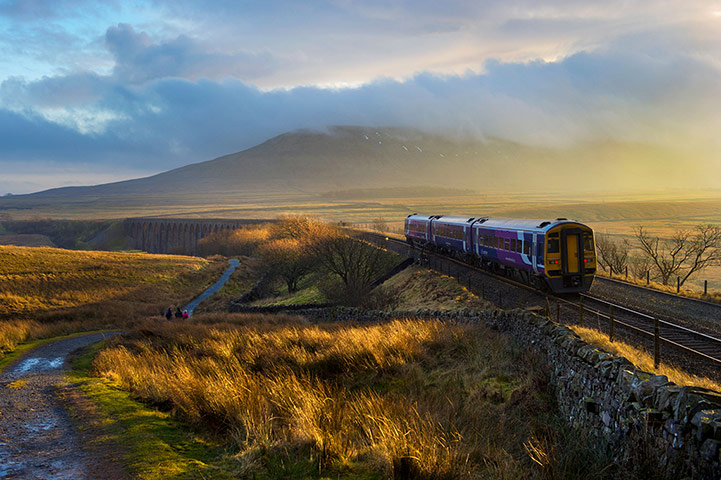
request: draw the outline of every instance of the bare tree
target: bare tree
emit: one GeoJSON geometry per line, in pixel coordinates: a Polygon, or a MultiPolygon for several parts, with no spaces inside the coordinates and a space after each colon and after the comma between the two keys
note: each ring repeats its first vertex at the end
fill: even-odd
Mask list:
{"type": "Polygon", "coordinates": [[[628,258],[630,247],[630,243],[625,239],[620,242],[614,241],[608,234],[596,234],[596,245],[598,256],[598,261],[605,270],[610,270],[611,274],[616,273],[620,273],[625,269],[628,264],[628,258]]]}
{"type": "Polygon", "coordinates": [[[652,268],[652,264],[649,258],[645,255],[640,257],[634,257],[629,263],[630,270],[632,275],[638,279],[644,280],[650,272],[652,268]]]}
{"type": "Polygon", "coordinates": [[[326,236],[331,228],[330,226],[308,216],[302,215],[291,214],[281,216],[270,226],[270,234],[271,238],[291,238],[305,241],[313,238],[326,236]]]}
{"type": "Polygon", "coordinates": [[[378,216],[380,217],[376,217],[373,221],[373,229],[379,232],[384,233],[388,233],[389,229],[388,225],[384,217],[378,216]]]}
{"type": "Polygon", "coordinates": [[[636,229],[636,234],[642,253],[648,258],[660,277],[662,284],[667,285],[672,276],[678,276],[680,286],[693,274],[704,269],[709,266],[721,263],[721,227],[707,224],[701,224],[696,227],[694,232],[679,230],[669,239],[662,239],[650,236],[641,226],[636,229]]]}
{"type": "Polygon", "coordinates": [[[368,294],[374,281],[393,267],[393,258],[391,254],[367,243],[337,232],[334,235],[329,235],[310,246],[318,260],[328,272],[338,277],[344,285],[347,298],[352,295],[363,297],[368,294]]]}
{"type": "Polygon", "coordinates": [[[263,244],[259,248],[259,253],[268,272],[272,275],[281,277],[286,283],[289,293],[295,293],[298,289],[298,284],[300,280],[313,270],[314,260],[308,251],[304,242],[297,239],[289,238],[282,238],[273,240],[263,244]]]}

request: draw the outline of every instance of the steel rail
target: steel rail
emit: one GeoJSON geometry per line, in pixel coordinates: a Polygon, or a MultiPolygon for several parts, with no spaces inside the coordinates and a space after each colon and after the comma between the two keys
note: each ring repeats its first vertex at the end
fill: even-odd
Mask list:
{"type": "Polygon", "coordinates": [[[716,308],[721,311],[721,304],[700,299],[677,294],[660,290],[643,285],[638,285],[622,279],[610,278],[605,276],[597,275],[595,277],[595,281],[603,281],[613,283],[625,287],[640,289],[652,293],[670,297],[677,300],[691,302],[716,308]]]}
{"type": "MultiPolygon", "coordinates": [[[[638,318],[648,321],[658,320],[659,324],[670,330],[678,332],[688,337],[693,337],[705,342],[705,346],[715,349],[719,352],[719,358],[688,345],[669,338],[668,333],[659,336],[660,341],[673,346],[716,363],[721,364],[721,339],[696,331],[669,321],[627,308],[587,294],[581,294],[582,297],[609,306],[620,309],[638,318]]],[[[618,325],[622,325],[644,335],[653,338],[656,334],[637,325],[631,325],[614,317],[614,323],[618,325]]],[[[605,314],[597,310],[593,312],[590,308],[588,312],[592,312],[601,317],[610,320],[610,315],[605,314]]],[[[567,302],[576,305],[572,302],[567,302]]]]}

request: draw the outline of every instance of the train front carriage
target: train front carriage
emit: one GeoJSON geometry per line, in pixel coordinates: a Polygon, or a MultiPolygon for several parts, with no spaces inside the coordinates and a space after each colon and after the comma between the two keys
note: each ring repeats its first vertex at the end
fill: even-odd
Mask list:
{"type": "Polygon", "coordinates": [[[545,233],[545,242],[546,246],[545,265],[546,280],[553,292],[563,293],[587,291],[590,287],[596,271],[596,257],[592,230],[587,226],[574,222],[559,222],[552,225],[545,233]]]}

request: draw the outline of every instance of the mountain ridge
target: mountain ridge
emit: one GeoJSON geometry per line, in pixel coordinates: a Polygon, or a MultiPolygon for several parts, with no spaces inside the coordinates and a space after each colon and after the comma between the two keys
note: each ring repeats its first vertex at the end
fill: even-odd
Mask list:
{"type": "Polygon", "coordinates": [[[140,196],[189,197],[216,194],[220,196],[238,191],[266,193],[281,192],[315,195],[352,189],[388,188],[426,185],[436,187],[492,192],[497,191],[584,191],[599,183],[632,184],[639,176],[633,171],[625,178],[629,159],[652,154],[662,165],[676,162],[674,156],[656,147],[632,144],[590,144],[572,147],[535,147],[497,138],[456,138],[409,128],[385,127],[333,126],[321,130],[301,129],[279,135],[246,150],[183,166],[147,177],[99,185],[63,187],[0,199],[0,205],[20,205],[26,200],[64,200],[140,196]]]}

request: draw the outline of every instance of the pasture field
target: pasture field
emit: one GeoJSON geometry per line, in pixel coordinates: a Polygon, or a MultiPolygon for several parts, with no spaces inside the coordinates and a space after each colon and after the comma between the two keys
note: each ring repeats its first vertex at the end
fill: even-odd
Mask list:
{"type": "Polygon", "coordinates": [[[0,246],[0,354],[12,350],[20,342],[42,337],[100,328],[125,327],[148,317],[158,317],[171,305],[183,305],[206,286],[214,282],[226,265],[223,259],[208,260],[192,257],[152,255],[140,253],[117,253],[90,251],[75,251],[51,248],[0,246]]]}

